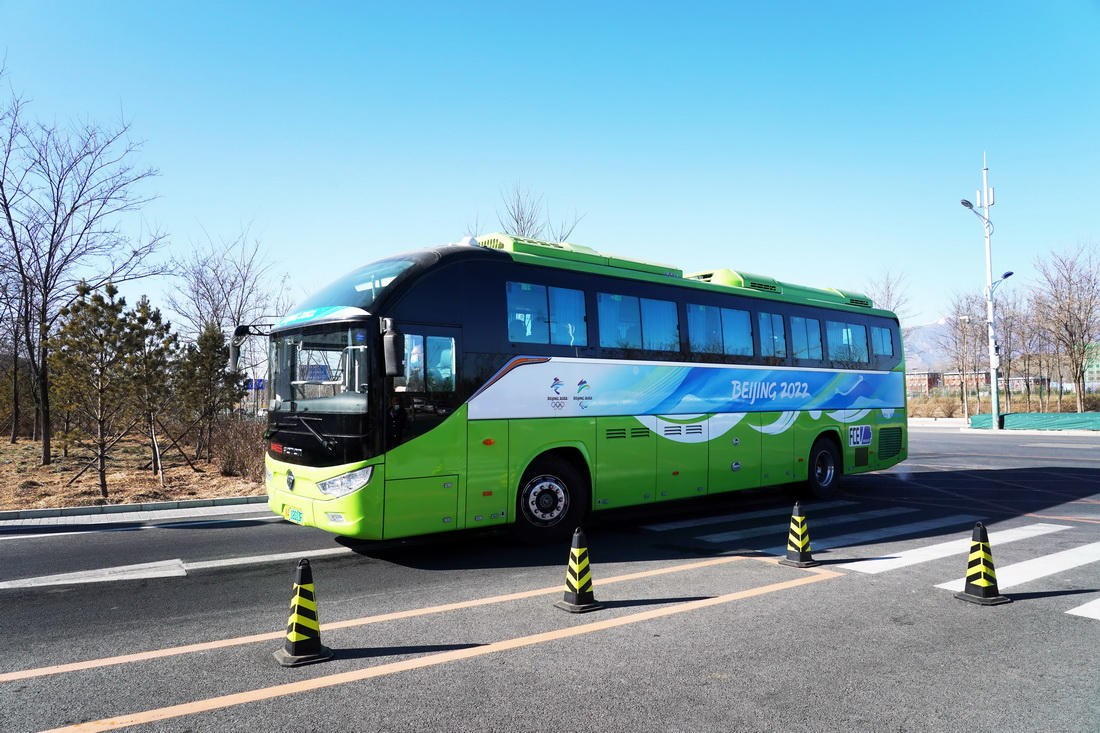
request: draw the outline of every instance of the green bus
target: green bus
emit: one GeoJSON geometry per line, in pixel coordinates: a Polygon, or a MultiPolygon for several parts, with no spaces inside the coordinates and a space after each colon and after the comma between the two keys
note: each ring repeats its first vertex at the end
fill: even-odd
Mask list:
{"type": "Polygon", "coordinates": [[[904,369],[898,319],[857,293],[803,287],[725,268],[687,276],[674,267],[604,254],[580,245],[546,242],[498,233],[382,259],[355,270],[304,301],[270,330],[267,380],[266,483],[270,509],[293,522],[356,538],[383,539],[508,524],[532,541],[566,537],[590,512],[800,481],[816,496],[830,495],[842,475],[884,469],[907,457],[904,369]]]}

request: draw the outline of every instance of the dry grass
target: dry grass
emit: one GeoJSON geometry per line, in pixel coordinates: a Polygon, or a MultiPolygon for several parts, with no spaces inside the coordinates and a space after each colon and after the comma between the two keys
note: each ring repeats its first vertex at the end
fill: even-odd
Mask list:
{"type": "Polygon", "coordinates": [[[148,462],[148,447],[136,441],[126,440],[119,444],[113,460],[108,463],[107,477],[108,499],[100,498],[96,472],[92,467],[70,486],[65,484],[91,458],[74,448],[66,459],[56,450],[51,466],[39,466],[41,447],[39,443],[24,439],[13,446],[6,441],[0,442],[0,510],[61,507],[260,495],[264,493],[262,484],[237,476],[223,476],[218,462],[195,462],[201,473],[196,473],[173,450],[164,457],[166,486],[162,488],[155,473],[141,468],[148,462]]]}

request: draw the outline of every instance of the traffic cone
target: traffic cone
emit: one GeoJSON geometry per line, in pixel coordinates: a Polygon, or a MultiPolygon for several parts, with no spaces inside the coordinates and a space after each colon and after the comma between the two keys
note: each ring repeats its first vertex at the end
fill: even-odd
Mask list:
{"type": "Polygon", "coordinates": [[[789,531],[786,558],[780,560],[779,564],[802,568],[812,567],[821,564],[812,558],[808,529],[806,518],[803,514],[800,502],[796,501],[793,509],[789,531]]]}
{"type": "Polygon", "coordinates": [[[566,577],[566,582],[563,600],[553,604],[557,607],[572,613],[582,613],[599,609],[603,607],[595,601],[592,583],[586,537],[582,529],[578,526],[573,535],[566,577]]]}
{"type": "Polygon", "coordinates": [[[999,594],[992,555],[986,529],[981,522],[977,522],[973,530],[972,539],[964,590],[954,596],[962,600],[982,605],[996,605],[1011,602],[1011,599],[999,594]]]}
{"type": "Polygon", "coordinates": [[[288,622],[286,638],[284,647],[274,652],[274,657],[282,666],[291,667],[329,660],[333,656],[332,651],[321,644],[317,607],[311,568],[308,559],[301,559],[297,565],[294,586],[294,596],[290,604],[291,612],[288,622]]]}

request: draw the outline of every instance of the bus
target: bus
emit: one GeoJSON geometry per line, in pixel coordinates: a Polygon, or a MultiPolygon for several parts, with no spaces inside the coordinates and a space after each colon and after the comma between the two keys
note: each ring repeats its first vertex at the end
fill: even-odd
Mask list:
{"type": "Polygon", "coordinates": [[[289,521],[356,538],[376,540],[510,524],[526,540],[563,539],[592,512],[797,482],[816,497],[833,495],[842,476],[887,468],[907,458],[907,432],[902,343],[898,319],[859,293],[800,286],[726,268],[686,275],[675,267],[602,253],[587,247],[496,233],[381,259],[354,270],[305,300],[270,329],[267,382],[266,485],[270,509],[289,521]]]}

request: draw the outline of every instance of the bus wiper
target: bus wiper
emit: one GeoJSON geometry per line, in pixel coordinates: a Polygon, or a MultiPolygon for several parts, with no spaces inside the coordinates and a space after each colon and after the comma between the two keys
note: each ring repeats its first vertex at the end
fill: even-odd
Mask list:
{"type": "Polygon", "coordinates": [[[323,436],[312,428],[304,417],[300,415],[293,416],[314,436],[329,453],[333,452],[335,441],[323,436]]]}

